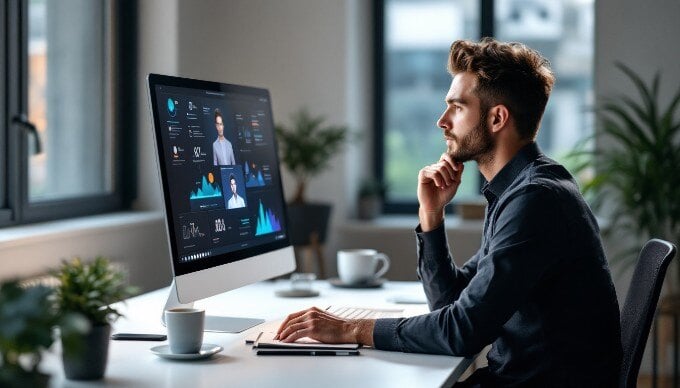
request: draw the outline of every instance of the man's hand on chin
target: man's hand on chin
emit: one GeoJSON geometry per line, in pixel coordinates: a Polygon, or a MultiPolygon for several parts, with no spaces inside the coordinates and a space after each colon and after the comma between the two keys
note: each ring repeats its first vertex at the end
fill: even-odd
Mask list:
{"type": "Polygon", "coordinates": [[[461,182],[464,167],[462,163],[454,161],[447,153],[443,153],[438,163],[426,166],[420,170],[418,180],[418,185],[419,217],[422,231],[429,231],[435,229],[443,222],[444,216],[444,208],[454,197],[461,182]]]}

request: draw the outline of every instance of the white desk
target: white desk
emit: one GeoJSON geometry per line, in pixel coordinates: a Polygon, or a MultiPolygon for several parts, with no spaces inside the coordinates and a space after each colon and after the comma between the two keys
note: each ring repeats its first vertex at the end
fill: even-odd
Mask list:
{"type": "MultiPolygon", "coordinates": [[[[111,341],[108,364],[104,380],[95,382],[77,382],[64,379],[58,343],[43,359],[40,369],[52,375],[51,387],[84,387],[95,386],[128,387],[251,387],[351,387],[364,386],[387,387],[432,387],[453,384],[471,363],[470,358],[390,352],[362,348],[360,356],[313,357],[307,356],[257,356],[244,340],[253,331],[262,331],[263,324],[238,334],[205,333],[204,342],[220,345],[225,349],[213,358],[200,361],[172,361],[159,358],[148,349],[166,342],[111,341]]],[[[325,282],[316,282],[314,288],[322,292],[318,298],[279,298],[274,295],[275,290],[289,288],[289,281],[258,283],[199,302],[196,306],[205,307],[207,313],[213,315],[260,317],[270,321],[280,320],[288,314],[314,305],[322,308],[333,305],[404,308],[407,314],[427,313],[427,305],[397,305],[386,302],[386,298],[395,295],[424,293],[417,282],[390,282],[378,289],[355,290],[333,288],[325,282]]],[[[126,316],[115,323],[113,332],[133,332],[166,333],[160,322],[160,314],[168,292],[166,288],[130,299],[122,310],[126,316]]]]}

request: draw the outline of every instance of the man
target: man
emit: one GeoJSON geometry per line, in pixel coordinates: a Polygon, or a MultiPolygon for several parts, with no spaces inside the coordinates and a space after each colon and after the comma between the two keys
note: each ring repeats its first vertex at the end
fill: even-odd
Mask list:
{"type": "Polygon", "coordinates": [[[231,193],[232,191],[232,197],[228,200],[227,205],[227,209],[233,209],[245,207],[245,202],[243,198],[238,195],[237,190],[237,182],[235,177],[232,173],[229,178],[231,193]]]}
{"type": "Polygon", "coordinates": [[[472,356],[489,344],[488,367],[478,370],[462,385],[469,386],[543,386],[606,387],[616,385],[621,359],[619,312],[616,297],[594,217],[581,196],[573,179],[563,167],[541,154],[535,139],[554,80],[548,61],[524,45],[484,39],[479,43],[455,41],[449,54],[449,71],[453,77],[446,99],[446,108],[439,121],[448,148],[437,163],[424,167],[418,177],[419,225],[416,231],[418,247],[418,274],[423,283],[431,313],[406,319],[346,320],[335,317],[315,308],[291,314],[279,328],[278,338],[287,343],[306,336],[325,342],[355,342],[384,350],[472,356]],[[481,190],[488,202],[481,249],[459,269],[451,261],[444,226],[444,206],[454,198],[463,173],[463,161],[474,160],[487,182],[481,190]]]}
{"type": "Polygon", "coordinates": [[[236,164],[233,149],[230,141],[225,138],[224,133],[224,124],[222,115],[219,109],[215,109],[214,114],[215,120],[215,124],[218,136],[213,145],[213,153],[214,165],[232,165],[236,164]]]}

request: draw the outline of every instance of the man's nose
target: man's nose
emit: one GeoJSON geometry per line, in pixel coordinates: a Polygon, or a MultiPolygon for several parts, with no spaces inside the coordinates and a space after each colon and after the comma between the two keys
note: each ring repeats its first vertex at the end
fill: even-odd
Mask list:
{"type": "Polygon", "coordinates": [[[437,126],[442,129],[444,130],[451,129],[451,127],[449,121],[446,116],[446,112],[444,112],[440,117],[437,122],[437,126]]]}

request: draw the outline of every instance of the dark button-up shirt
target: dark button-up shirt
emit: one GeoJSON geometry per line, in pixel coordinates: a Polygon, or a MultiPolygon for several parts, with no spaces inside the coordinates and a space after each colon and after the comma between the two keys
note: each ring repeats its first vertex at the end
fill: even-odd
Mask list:
{"type": "Polygon", "coordinates": [[[599,236],[599,228],[592,213],[580,194],[576,182],[563,167],[541,154],[536,144],[532,143],[523,148],[482,190],[488,202],[481,249],[460,268],[453,263],[443,226],[426,233],[417,228],[418,260],[417,273],[423,284],[431,312],[424,315],[403,319],[378,319],[373,334],[376,348],[396,351],[473,356],[488,344],[493,344],[488,356],[489,370],[496,384],[504,386],[520,385],[565,386],[610,386],[616,383],[621,360],[619,310],[614,288],[599,236]]]}

